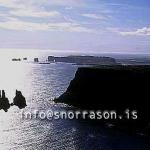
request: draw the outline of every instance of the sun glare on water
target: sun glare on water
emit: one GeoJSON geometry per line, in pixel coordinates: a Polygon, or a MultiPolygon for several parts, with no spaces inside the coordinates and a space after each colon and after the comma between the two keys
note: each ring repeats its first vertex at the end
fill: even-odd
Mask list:
{"type": "Polygon", "coordinates": [[[25,78],[27,78],[26,73],[30,71],[29,70],[28,64],[23,61],[19,62],[13,62],[12,59],[15,58],[21,58],[28,57],[30,59],[35,56],[36,56],[37,53],[35,51],[31,51],[13,50],[0,50],[0,90],[4,89],[6,92],[6,96],[11,99],[13,98],[15,94],[15,90],[17,89],[22,91],[25,85],[24,84],[25,78]]]}

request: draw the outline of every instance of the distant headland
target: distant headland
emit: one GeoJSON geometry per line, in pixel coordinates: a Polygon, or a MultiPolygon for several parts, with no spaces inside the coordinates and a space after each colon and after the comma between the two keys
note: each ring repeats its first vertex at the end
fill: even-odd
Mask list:
{"type": "Polygon", "coordinates": [[[59,62],[70,63],[80,65],[116,65],[118,64],[114,58],[109,57],[105,57],[89,56],[75,56],[74,55],[70,56],[62,57],[48,56],[48,61],[51,62],[59,62]]]}
{"type": "MultiPolygon", "coordinates": [[[[79,55],[72,55],[68,56],[60,57],[52,56],[48,56],[46,60],[44,61],[40,61],[38,57],[37,57],[33,59],[34,63],[39,64],[47,64],[60,62],[63,63],[69,63],[79,65],[117,65],[121,64],[117,62],[114,58],[108,57],[91,56],[81,55],[77,56],[79,55]]],[[[13,58],[12,61],[22,61],[22,59],[20,58],[13,58]]],[[[23,60],[27,60],[27,58],[23,58],[23,60]]]]}

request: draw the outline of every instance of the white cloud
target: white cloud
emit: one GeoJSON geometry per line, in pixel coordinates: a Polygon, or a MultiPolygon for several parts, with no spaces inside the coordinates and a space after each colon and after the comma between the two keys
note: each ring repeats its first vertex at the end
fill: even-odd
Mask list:
{"type": "Polygon", "coordinates": [[[85,5],[85,0],[53,0],[47,1],[49,0],[44,0],[47,4],[54,5],[58,5],[69,6],[73,7],[71,6],[83,6],[84,3],[85,5]]]}
{"type": "Polygon", "coordinates": [[[18,10],[10,11],[11,16],[12,15],[24,17],[56,17],[62,15],[57,11],[48,11],[50,12],[46,11],[35,11],[30,9],[24,10],[20,9],[18,10]]]}
{"type": "Polygon", "coordinates": [[[18,30],[25,31],[39,31],[37,30],[44,31],[59,31],[76,32],[92,32],[93,30],[87,28],[82,26],[79,25],[81,24],[73,23],[69,23],[65,22],[59,23],[39,23],[27,22],[23,21],[13,18],[9,18],[9,21],[4,22],[0,22],[0,29],[18,30]]]}
{"type": "Polygon", "coordinates": [[[72,8],[72,6],[79,6],[85,1],[83,0],[50,0],[52,1],[44,0],[39,1],[37,0],[32,0],[28,1],[22,0],[0,0],[0,6],[3,7],[7,7],[8,9],[7,14],[4,14],[7,12],[2,12],[1,17],[6,21],[1,21],[0,24],[0,29],[18,30],[31,31],[35,31],[39,30],[46,31],[54,31],[52,30],[59,31],[78,32],[90,32],[94,31],[86,27],[79,24],[74,21],[69,17],[67,17],[59,12],[54,10],[52,11],[46,11],[44,6],[48,7],[52,5],[62,5],[69,8],[72,8]],[[24,17],[29,17],[40,18],[38,19],[45,17],[53,17],[58,20],[57,21],[56,23],[56,20],[50,20],[54,22],[49,22],[48,18],[46,22],[39,23],[34,21],[34,18],[31,22],[25,21],[24,22],[24,17]],[[22,17],[21,19],[19,18],[17,20],[17,17],[22,17]],[[58,19],[56,17],[59,17],[59,22],[58,19]],[[61,21],[64,20],[64,22],[61,21]]]}
{"type": "Polygon", "coordinates": [[[98,19],[102,20],[106,19],[106,17],[101,15],[93,14],[82,14],[82,16],[93,19],[98,19]]]}
{"type": "Polygon", "coordinates": [[[59,5],[72,7],[73,6],[83,6],[81,5],[85,4],[85,0],[0,0],[0,6],[12,8],[27,8],[27,6],[30,7],[30,6],[34,7],[37,6],[35,7],[40,7],[44,5],[50,6],[51,5],[59,5]]]}
{"type": "Polygon", "coordinates": [[[0,6],[3,7],[13,8],[17,9],[20,8],[18,9],[27,8],[26,6],[26,2],[25,4],[23,0],[21,4],[21,0],[0,0],[0,6]]]}
{"type": "Polygon", "coordinates": [[[46,2],[46,0],[41,1],[33,0],[28,1],[20,0],[4,0],[6,1],[0,0],[0,6],[2,7],[6,7],[10,9],[8,11],[9,15],[12,15],[24,17],[56,17],[60,15],[61,14],[57,11],[45,11],[43,8],[43,6],[46,2]]]}
{"type": "Polygon", "coordinates": [[[0,17],[7,17],[9,15],[2,13],[1,12],[0,17]]]}
{"type": "Polygon", "coordinates": [[[72,10],[74,8],[71,6],[69,6],[64,8],[67,10],[72,10]]]}
{"type": "Polygon", "coordinates": [[[121,35],[126,36],[150,36],[150,28],[148,27],[144,27],[140,29],[138,29],[135,31],[124,32],[120,32],[121,35]]]}

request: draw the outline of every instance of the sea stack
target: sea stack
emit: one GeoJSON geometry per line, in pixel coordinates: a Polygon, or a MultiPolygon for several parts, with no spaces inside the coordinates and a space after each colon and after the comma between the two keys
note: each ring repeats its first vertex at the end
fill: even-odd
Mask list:
{"type": "Polygon", "coordinates": [[[37,62],[35,63],[39,62],[39,59],[38,58],[34,58],[34,62],[37,62]]]}
{"type": "Polygon", "coordinates": [[[4,89],[3,91],[2,89],[2,94],[0,89],[0,110],[3,109],[6,113],[10,107],[10,106],[8,98],[6,98],[5,93],[4,89]]]}
{"type": "Polygon", "coordinates": [[[13,100],[13,104],[17,106],[21,109],[26,107],[26,105],[27,107],[25,98],[22,94],[21,91],[16,90],[16,95],[13,100]]]}

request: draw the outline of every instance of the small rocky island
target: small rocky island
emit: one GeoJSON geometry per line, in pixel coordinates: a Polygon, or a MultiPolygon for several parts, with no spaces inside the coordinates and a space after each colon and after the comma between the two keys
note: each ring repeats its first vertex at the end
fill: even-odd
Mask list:
{"type": "Polygon", "coordinates": [[[3,90],[2,89],[2,93],[0,89],[0,110],[3,109],[6,113],[10,107],[11,106],[15,105],[19,107],[21,109],[26,107],[27,105],[26,104],[26,100],[24,96],[22,95],[21,91],[17,91],[16,89],[16,96],[14,98],[13,103],[10,104],[8,99],[5,95],[5,91],[3,90]]]}
{"type": "Polygon", "coordinates": [[[0,110],[3,109],[6,113],[10,107],[9,101],[7,97],[5,96],[5,92],[6,91],[2,90],[2,93],[0,89],[0,110]],[[1,94],[2,94],[2,95],[1,96],[1,94]]]}
{"type": "Polygon", "coordinates": [[[21,61],[21,58],[13,58],[12,61],[21,61]]]}
{"type": "Polygon", "coordinates": [[[15,105],[19,107],[21,109],[26,107],[26,105],[27,107],[25,98],[22,94],[21,91],[16,90],[16,95],[13,100],[13,105],[15,105]]]}
{"type": "Polygon", "coordinates": [[[65,103],[77,107],[78,109],[89,110],[116,110],[119,114],[123,114],[126,109],[133,110],[137,110],[138,119],[134,120],[130,119],[129,120],[125,119],[108,120],[108,122],[120,126],[118,127],[124,126],[127,130],[131,129],[132,130],[139,130],[149,134],[150,136],[150,108],[149,102],[150,94],[149,90],[150,80],[150,66],[117,66],[108,66],[86,67],[82,67],[77,70],[75,77],[70,83],[70,84],[66,91],[59,97],[54,102],[61,103],[65,103]]]}
{"type": "Polygon", "coordinates": [[[48,61],[51,62],[57,62],[70,63],[80,65],[117,65],[117,63],[115,59],[110,57],[105,57],[89,56],[72,56],[74,55],[70,56],[62,57],[48,56],[48,61]]]}

